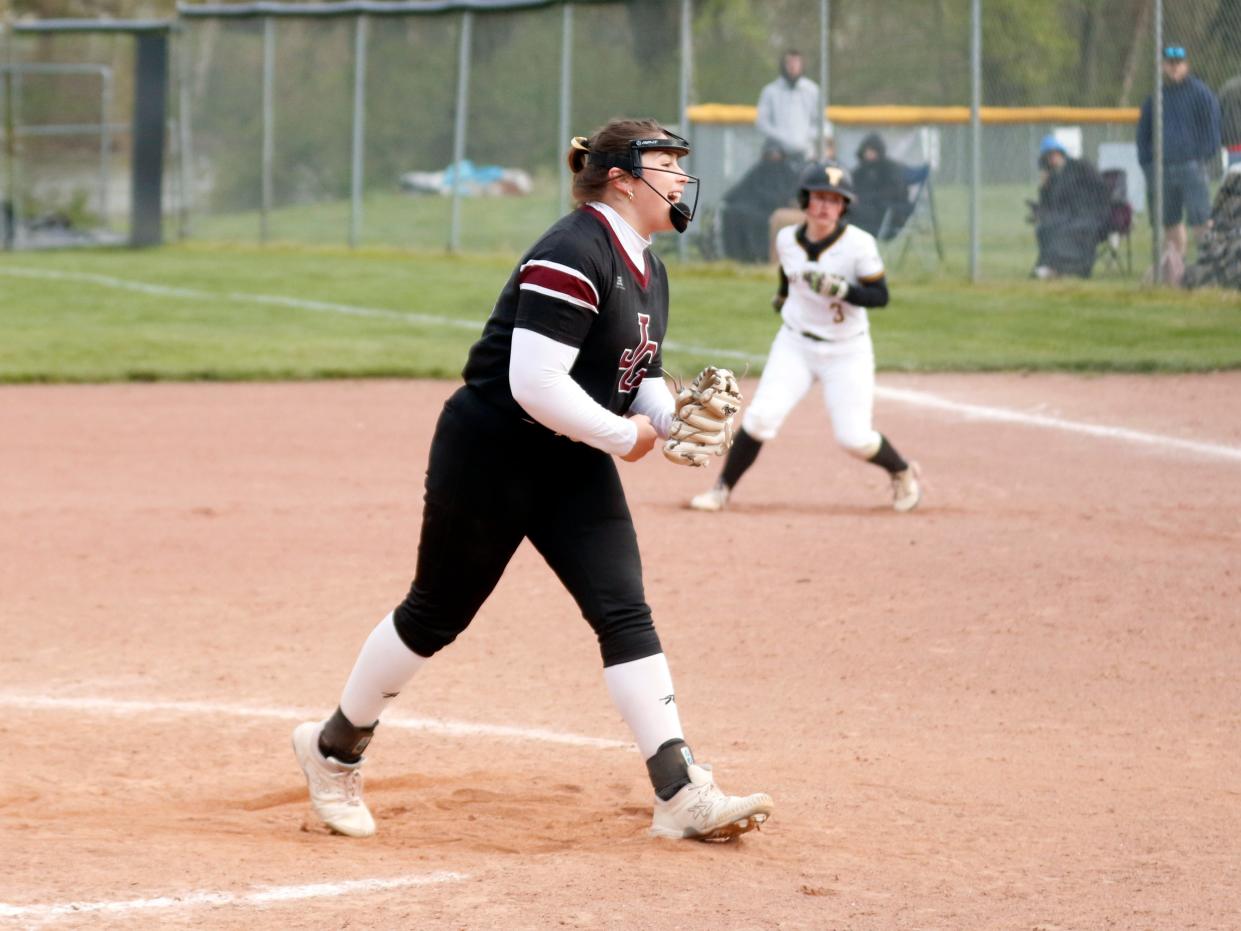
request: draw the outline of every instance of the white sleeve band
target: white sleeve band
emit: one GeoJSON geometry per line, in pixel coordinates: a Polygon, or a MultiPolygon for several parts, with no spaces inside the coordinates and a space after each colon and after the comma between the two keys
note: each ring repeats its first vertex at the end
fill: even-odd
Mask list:
{"type": "Polygon", "coordinates": [[[640,384],[631,407],[631,411],[648,417],[660,438],[667,440],[675,410],[674,398],[663,377],[646,377],[640,384]]]}
{"type": "Polygon", "coordinates": [[[569,375],[579,350],[525,328],[514,328],[512,335],[509,369],[510,389],[515,400],[535,421],[558,433],[614,455],[624,455],[632,449],[637,439],[637,427],[627,419],[611,413],[592,399],[569,375]]]}

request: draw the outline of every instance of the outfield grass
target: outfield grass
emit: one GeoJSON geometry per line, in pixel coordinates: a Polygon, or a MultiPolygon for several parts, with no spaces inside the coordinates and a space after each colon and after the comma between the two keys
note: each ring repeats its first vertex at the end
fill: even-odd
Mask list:
{"type": "MultiPolygon", "coordinates": [[[[464,252],[520,252],[559,215],[555,178],[536,178],[533,192],[527,197],[463,198],[460,203],[460,249],[464,252]]],[[[448,248],[452,201],[446,197],[371,190],[363,198],[360,246],[436,251],[448,248]]],[[[982,236],[979,264],[982,275],[990,279],[1024,278],[1031,271],[1036,253],[1033,227],[1027,222],[1025,201],[1035,196],[1031,188],[1017,184],[990,184],[983,188],[979,208],[982,236]]],[[[969,269],[969,189],[964,185],[945,184],[932,190],[943,258],[936,255],[931,235],[920,236],[901,270],[906,279],[966,279],[969,269]]],[[[346,199],[280,206],[269,213],[269,236],[274,241],[320,246],[347,245],[351,224],[351,207],[346,199]]],[[[250,210],[223,214],[196,214],[188,231],[191,241],[258,244],[260,213],[250,210]]],[[[1148,266],[1151,251],[1150,228],[1140,215],[1133,224],[1133,256],[1139,272],[1148,266]]],[[[691,226],[686,251],[694,261],[703,257],[697,235],[706,228],[701,223],[691,226]]],[[[679,245],[674,234],[659,238],[658,248],[667,253],[675,253],[679,245]]],[[[1102,277],[1115,274],[1100,267],[1096,273],[1102,277]]]]}
{"type": "MultiPolygon", "coordinates": [[[[0,258],[0,382],[86,382],[167,379],[297,379],[331,377],[458,377],[465,355],[513,266],[513,253],[467,256],[386,248],[215,246],[197,243],[144,251],[110,250],[8,254],[0,258]],[[262,301],[257,294],[344,306],[298,307],[262,301]]],[[[1241,368],[1241,296],[1234,292],[1143,289],[1133,280],[1114,279],[1075,283],[1014,281],[973,286],[957,281],[892,274],[893,305],[872,315],[879,367],[887,370],[920,371],[1034,370],[1172,372],[1241,368]]],[[[756,371],[777,326],[769,304],[775,278],[771,269],[729,265],[669,265],[674,305],[669,343],[744,353],[756,371]]],[[[744,360],[673,348],[665,354],[669,370],[688,374],[709,361],[744,365],[744,360]]]]}

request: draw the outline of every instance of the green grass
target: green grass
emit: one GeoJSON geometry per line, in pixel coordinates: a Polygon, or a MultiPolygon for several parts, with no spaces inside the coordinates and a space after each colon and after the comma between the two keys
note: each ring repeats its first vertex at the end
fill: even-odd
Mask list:
{"type": "MultiPolygon", "coordinates": [[[[374,247],[187,245],[143,251],[107,250],[6,254],[0,261],[0,382],[89,382],[168,379],[302,379],[327,377],[422,376],[455,378],[516,258],[512,253],[472,256],[374,247]],[[253,295],[282,296],[387,312],[388,318],[294,308],[255,301],[253,295]],[[21,269],[56,275],[96,275],[196,293],[147,293],[91,281],[16,276],[21,269]],[[418,322],[410,314],[425,314],[448,322],[418,322]]],[[[1143,289],[1134,280],[1114,279],[1075,283],[1015,280],[973,286],[955,279],[920,276],[892,273],[893,305],[871,314],[880,369],[907,371],[1025,370],[1175,372],[1241,368],[1241,296],[1234,292],[1143,289]]],[[[768,268],[669,263],[674,307],[668,341],[681,346],[713,347],[749,354],[757,369],[778,323],[769,306],[775,275],[768,268]]],[[[743,363],[705,353],[671,350],[665,354],[668,370],[686,375],[707,362],[743,363]]]]}
{"type": "MultiPolygon", "coordinates": [[[[532,196],[511,198],[463,198],[460,202],[461,237],[460,246],[463,251],[520,252],[558,217],[558,196],[554,185],[540,184],[532,196]]],[[[443,196],[370,192],[362,200],[360,245],[427,250],[448,249],[451,218],[451,199],[443,196]]],[[[351,227],[351,209],[348,201],[341,200],[280,207],[269,215],[269,236],[272,241],[331,246],[347,244],[351,227]]],[[[209,242],[258,243],[260,228],[260,213],[256,210],[236,213],[195,216],[190,232],[193,239],[209,242]]]]}
{"type": "MultiPolygon", "coordinates": [[[[460,249],[465,252],[520,252],[558,216],[558,195],[554,178],[536,178],[533,193],[526,197],[462,198],[460,205],[460,249]]],[[[388,247],[434,251],[448,249],[452,200],[442,196],[369,191],[363,199],[360,244],[364,247],[388,247]]],[[[980,204],[981,242],[980,269],[983,276],[992,279],[1022,278],[1029,273],[1035,259],[1034,228],[1026,222],[1026,200],[1035,196],[1031,188],[1015,184],[991,184],[984,187],[980,204]]],[[[969,263],[969,194],[967,186],[946,184],[932,190],[944,256],[942,261],[933,255],[929,237],[918,240],[919,245],[901,270],[906,279],[965,279],[969,263]]],[[[285,206],[274,209],[268,220],[271,241],[326,246],[347,244],[351,225],[350,205],[346,199],[285,206]]],[[[259,243],[260,213],[252,211],[195,215],[188,236],[201,242],[259,243]]],[[[1149,226],[1143,217],[1136,217],[1133,232],[1134,264],[1144,270],[1151,251],[1149,226]]],[[[688,251],[693,259],[701,255],[694,236],[703,226],[691,226],[688,251]]],[[[661,238],[661,249],[675,252],[675,238],[661,238]]]]}

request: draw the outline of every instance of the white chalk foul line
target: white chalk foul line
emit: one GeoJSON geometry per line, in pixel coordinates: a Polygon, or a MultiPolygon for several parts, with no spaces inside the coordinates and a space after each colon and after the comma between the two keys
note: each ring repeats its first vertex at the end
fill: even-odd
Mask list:
{"type": "MultiPolygon", "coordinates": [[[[74,281],[156,295],[202,300],[224,300],[272,305],[295,309],[399,320],[422,325],[446,326],[480,332],[482,323],[449,317],[302,299],[285,296],[235,292],[216,293],[197,289],[173,287],[89,273],[69,272],[14,266],[0,266],[0,274],[44,280],[74,281]]],[[[1062,431],[1241,462],[1241,448],[1220,444],[1188,440],[1123,428],[1092,424],[998,408],[959,402],[912,390],[876,387],[876,396],[897,402],[946,411],[973,419],[982,419],[1062,431]]],[[[733,359],[760,364],[766,357],[735,350],[665,341],[665,348],[703,356],[733,359]]]]}
{"type": "Polygon", "coordinates": [[[357,892],[373,892],[462,881],[469,878],[466,874],[447,871],[442,871],[424,875],[381,879],[368,879],[331,883],[291,886],[260,887],[245,893],[211,892],[204,891],[131,900],[22,905],[0,903],[0,918],[15,918],[36,922],[48,922],[63,918],[95,914],[112,915],[166,909],[185,909],[209,906],[263,907],[283,903],[316,898],[335,897],[357,892]]]}
{"type": "Polygon", "coordinates": [[[1048,416],[952,401],[919,391],[894,388],[876,388],[877,396],[912,405],[943,410],[975,419],[1013,423],[1141,444],[1241,462],[1241,448],[1225,445],[1182,439],[1117,427],[1084,423],[1048,416]]]}
{"type": "Polygon", "coordinates": [[[167,286],[90,273],[68,272],[18,267],[0,266],[0,274],[42,280],[74,281],[157,296],[177,297],[186,299],[256,303],[296,309],[373,318],[392,319],[415,324],[456,327],[480,333],[483,322],[440,316],[281,296],[243,292],[214,292],[199,289],[167,286]]]}
{"type": "MultiPolygon", "coordinates": [[[[0,706],[32,711],[67,711],[124,716],[163,714],[178,716],[225,716],[256,719],[274,719],[294,721],[318,720],[323,713],[306,709],[240,705],[195,701],[154,701],[93,697],[53,697],[0,692],[0,706]]],[[[632,749],[632,743],[541,729],[435,719],[391,716],[383,719],[383,727],[456,736],[488,737],[524,741],[535,741],[598,749],[632,749]]]]}

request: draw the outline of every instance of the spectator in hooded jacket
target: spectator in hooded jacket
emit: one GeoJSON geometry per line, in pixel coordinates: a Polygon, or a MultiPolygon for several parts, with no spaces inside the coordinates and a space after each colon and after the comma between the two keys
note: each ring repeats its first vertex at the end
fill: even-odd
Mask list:
{"type": "Polygon", "coordinates": [[[1210,225],[1199,245],[1196,262],[1185,270],[1183,285],[1189,288],[1212,286],[1241,290],[1241,165],[1234,165],[1226,174],[1215,198],[1210,225]]]}
{"type": "Polygon", "coordinates": [[[726,256],[737,261],[760,263],[768,260],[770,248],[769,224],[773,211],[795,204],[799,175],[778,143],[768,139],[764,146],[761,160],[751,167],[734,186],[724,194],[722,208],[722,246],[726,256]]]}
{"type": "Polygon", "coordinates": [[[892,211],[887,230],[894,232],[903,224],[909,212],[908,193],[903,165],[887,156],[885,143],[879,134],[872,132],[864,137],[857,151],[857,165],[853,172],[853,183],[856,199],[849,209],[849,222],[875,236],[879,235],[885,215],[892,211]]]}
{"type": "Polygon", "coordinates": [[[1039,166],[1042,179],[1037,204],[1033,204],[1039,252],[1033,276],[1041,279],[1065,276],[1089,277],[1093,268],[1098,245],[1104,235],[1110,207],[1110,192],[1105,181],[1088,161],[1069,157],[1062,144],[1052,135],[1047,135],[1040,145],[1039,166]]]}
{"type": "MultiPolygon", "coordinates": [[[[1190,74],[1189,60],[1184,46],[1167,46],[1163,52],[1162,116],[1163,120],[1163,224],[1165,232],[1165,248],[1174,254],[1160,259],[1166,263],[1170,257],[1172,267],[1183,268],[1187,247],[1186,230],[1182,220],[1186,219],[1199,240],[1209,220],[1211,207],[1207,176],[1210,164],[1219,158],[1221,146],[1221,105],[1208,86],[1190,74]]],[[[1138,157],[1147,179],[1148,204],[1153,218],[1154,168],[1153,95],[1143,103],[1137,133],[1138,157]]]]}
{"type": "MultiPolygon", "coordinates": [[[[820,92],[818,84],[804,76],[802,55],[797,50],[789,49],[781,56],[779,76],[762,88],[757,105],[756,125],[765,140],[779,145],[790,163],[798,170],[806,159],[814,158],[818,147],[820,92]]],[[[831,123],[826,122],[824,132],[829,138],[832,134],[831,123]]]]}

